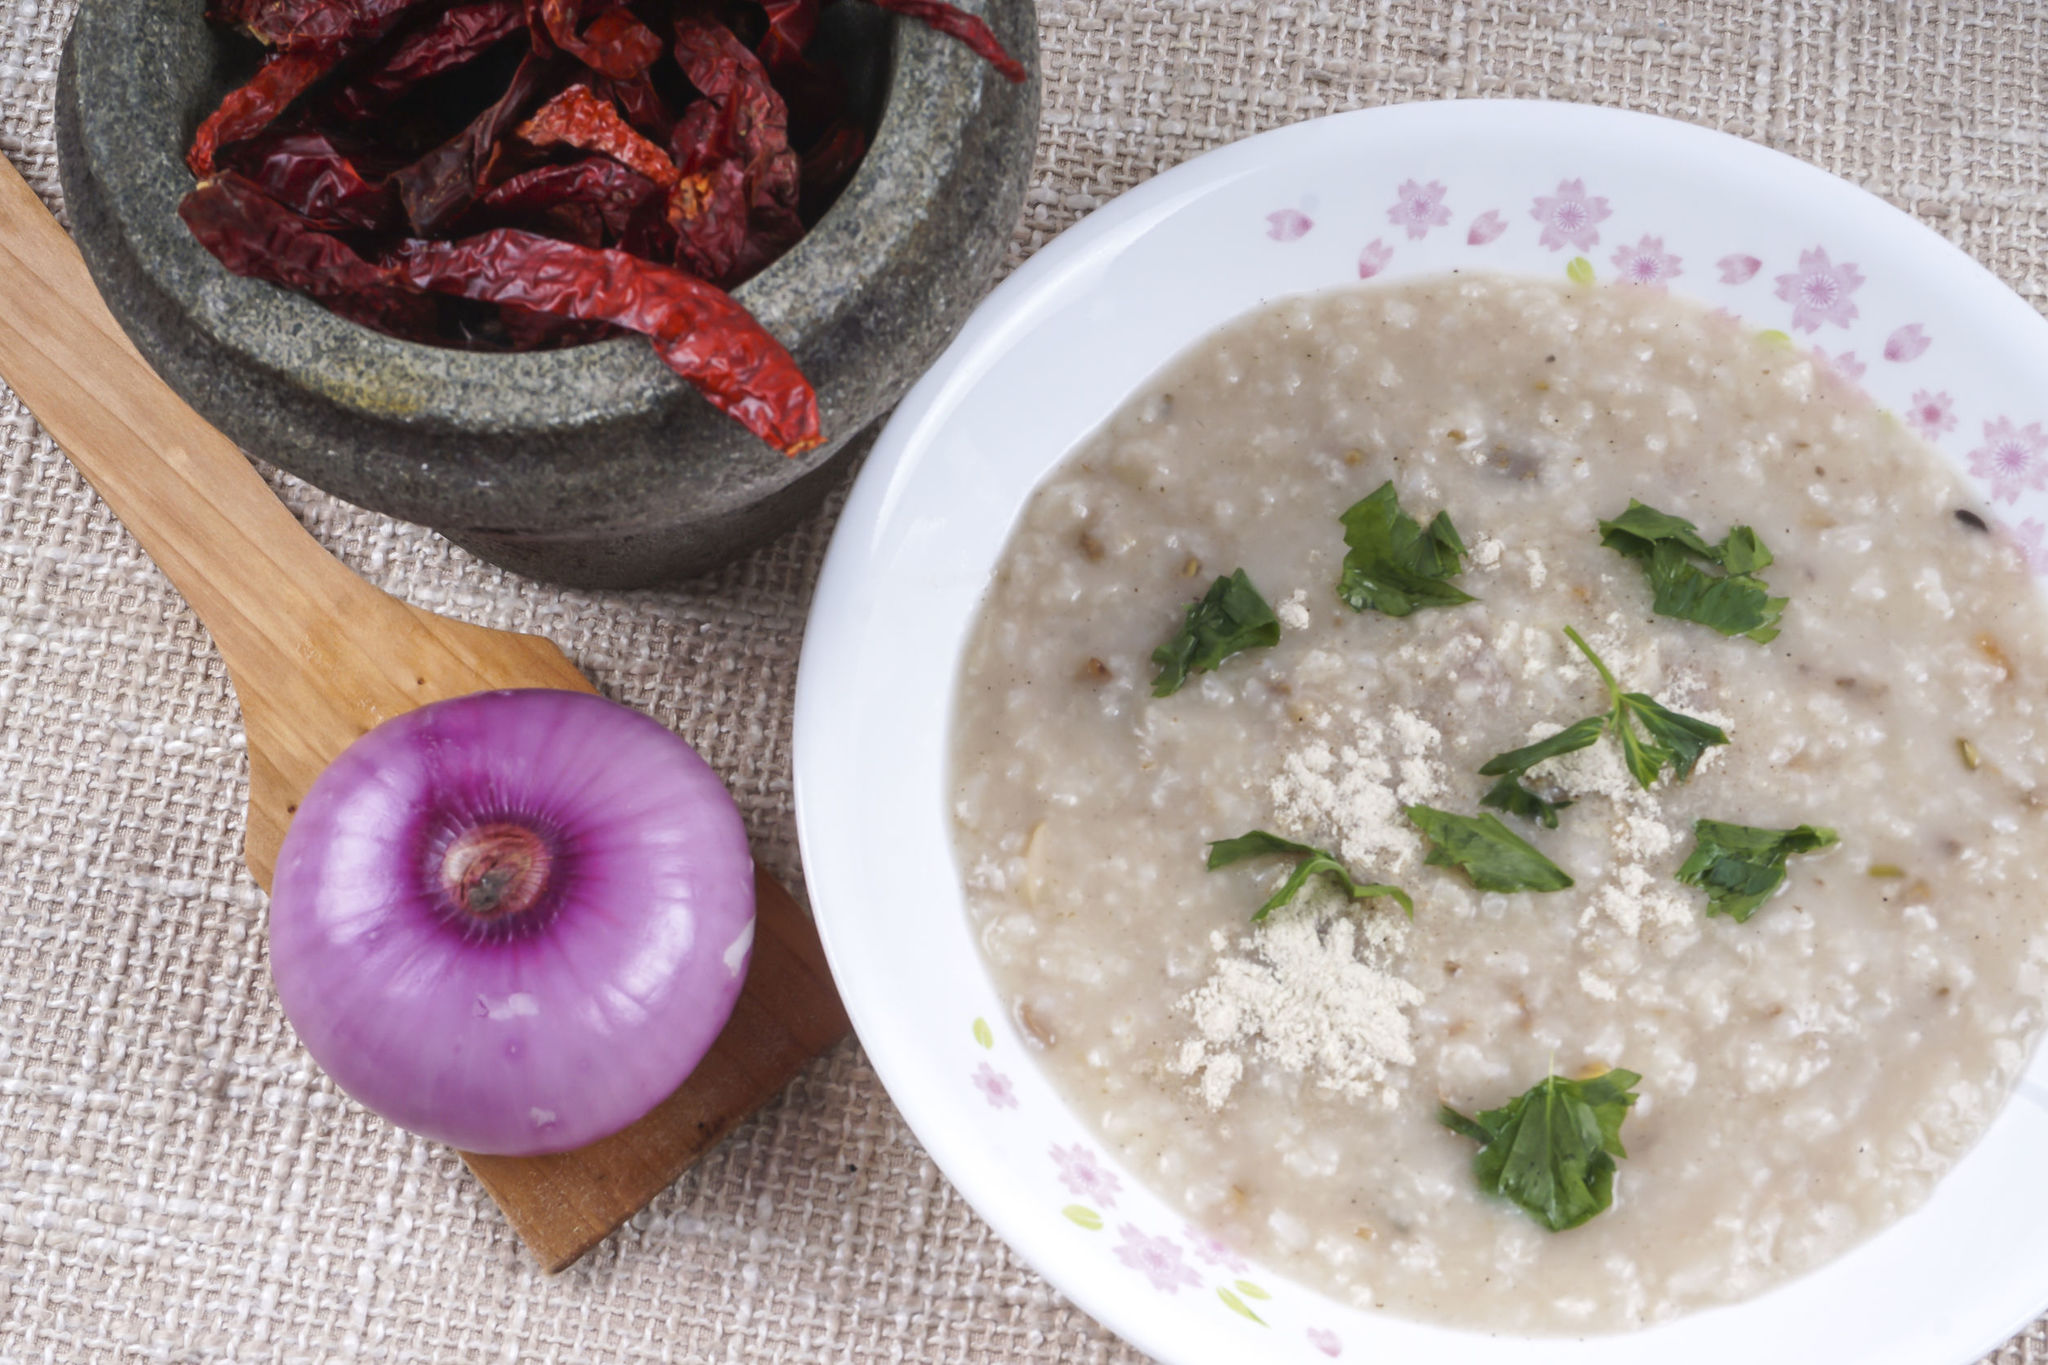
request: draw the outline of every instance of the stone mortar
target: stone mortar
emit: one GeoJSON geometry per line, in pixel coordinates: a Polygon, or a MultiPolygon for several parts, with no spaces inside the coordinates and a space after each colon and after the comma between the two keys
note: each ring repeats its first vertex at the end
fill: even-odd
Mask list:
{"type": "Polygon", "coordinates": [[[245,67],[228,39],[203,21],[203,0],[84,0],[64,51],[56,106],[60,169],[75,237],[110,310],[143,355],[193,407],[247,450],[347,500],[436,529],[487,560],[532,577],[589,587],[639,587],[696,573],[733,557],[790,525],[819,500],[856,436],[889,409],[963,323],[1002,257],[1030,174],[1040,100],[1034,0],[969,0],[1033,76],[1013,86],[956,41],[851,2],[830,7],[838,41],[879,54],[881,116],[874,144],[848,188],[799,245],[735,294],[791,351],[818,391],[827,444],[795,460],[777,454],[706,403],[635,336],[540,354],[479,353],[402,342],[344,321],[308,298],[229,273],[187,233],[175,207],[194,184],[182,156],[196,126],[245,67]]]}

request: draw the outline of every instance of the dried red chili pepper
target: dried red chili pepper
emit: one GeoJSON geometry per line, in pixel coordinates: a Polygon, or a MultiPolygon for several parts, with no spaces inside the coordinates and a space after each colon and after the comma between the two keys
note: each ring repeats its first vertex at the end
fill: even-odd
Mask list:
{"type": "Polygon", "coordinates": [[[362,119],[374,114],[423,81],[464,66],[525,27],[525,0],[482,0],[478,3],[456,5],[434,18],[430,23],[404,36],[373,68],[350,82],[334,99],[334,112],[345,119],[362,119]]]}
{"type": "Polygon", "coordinates": [[[610,245],[644,259],[665,262],[677,262],[677,233],[667,219],[668,194],[658,193],[630,215],[624,229],[610,245]]]}
{"type": "Polygon", "coordinates": [[[575,83],[547,103],[517,130],[518,137],[536,147],[566,145],[608,156],[665,188],[676,184],[678,169],[665,153],[633,129],[612,104],[595,96],[587,86],[575,83]]]}
{"type": "MultiPolygon", "coordinates": [[[[782,253],[803,234],[799,214],[800,164],[788,143],[787,110],[760,59],[724,26],[688,14],[677,19],[676,60],[686,76],[717,107],[718,121],[687,112],[678,127],[679,158],[684,172],[709,176],[713,192],[703,200],[702,213],[730,212],[722,186],[731,178],[719,163],[736,160],[743,168],[745,223],[729,262],[707,250],[706,259],[726,267],[709,278],[725,281],[745,278],[782,253]]],[[[697,205],[671,204],[670,220],[686,243],[694,235],[684,225],[697,205]]],[[[713,221],[695,235],[705,243],[723,239],[713,221]]]]}
{"type": "Polygon", "coordinates": [[[594,93],[615,103],[629,124],[658,144],[667,144],[677,122],[675,114],[647,76],[644,74],[629,81],[600,77],[590,83],[594,93]]]}
{"type": "Polygon", "coordinates": [[[201,180],[213,174],[220,149],[258,134],[333,67],[335,59],[325,56],[309,56],[280,53],[268,58],[248,83],[229,93],[215,111],[199,126],[187,155],[187,164],[201,180]]]}
{"type": "Polygon", "coordinates": [[[625,8],[600,15],[585,31],[577,47],[565,50],[601,75],[617,79],[632,79],[641,75],[659,58],[663,47],[660,38],[625,8]]]}
{"type": "Polygon", "coordinates": [[[390,258],[400,276],[415,287],[554,313],[579,320],[608,322],[649,336],[667,364],[721,410],[785,453],[796,455],[822,444],[816,396],[788,353],[750,314],[723,292],[686,273],[613,250],[586,248],[511,229],[499,229],[457,242],[408,241],[390,258]]]}
{"type": "Polygon", "coordinates": [[[675,49],[676,62],[697,89],[719,105],[726,116],[726,131],[734,150],[750,161],[768,158],[787,149],[787,109],[771,83],[760,58],[723,25],[687,13],[677,18],[675,49]]]}
{"type": "Polygon", "coordinates": [[[757,50],[762,62],[771,68],[777,68],[799,59],[815,34],[818,20],[818,0],[761,0],[768,24],[757,50]]]}
{"type": "Polygon", "coordinates": [[[584,344],[618,334],[620,330],[608,324],[580,321],[508,303],[499,307],[499,320],[506,334],[508,348],[515,351],[554,349],[584,344]]]}
{"type": "Polygon", "coordinates": [[[671,255],[677,264],[710,281],[723,284],[731,278],[748,234],[749,214],[745,165],[733,152],[728,117],[722,104],[703,96],[686,108],[672,135],[671,146],[682,176],[669,194],[663,215],[672,237],[671,255]]]}
{"type": "Polygon", "coordinates": [[[733,156],[728,118],[724,107],[716,100],[700,96],[684,109],[673,130],[669,142],[672,160],[684,174],[693,173],[719,160],[733,156]]]}
{"type": "Polygon", "coordinates": [[[178,213],[198,240],[231,271],[311,295],[349,319],[401,337],[417,337],[432,332],[436,311],[433,301],[408,288],[393,268],[366,260],[344,242],[269,198],[256,184],[232,170],[200,183],[180,204],[178,213]]]}
{"type": "Polygon", "coordinates": [[[656,183],[608,157],[599,156],[565,164],[543,166],[513,176],[481,197],[476,207],[496,217],[539,215],[570,205],[594,211],[605,234],[615,242],[628,235],[637,213],[660,195],[656,183]]]}
{"type": "Polygon", "coordinates": [[[660,57],[662,41],[626,8],[608,8],[579,34],[578,30],[585,4],[580,0],[529,0],[530,23],[534,19],[553,46],[604,76],[629,80],[641,75],[660,57]]]}
{"type": "Polygon", "coordinates": [[[956,38],[994,66],[1000,74],[1015,84],[1028,79],[1028,73],[1022,64],[1012,57],[981,18],[964,12],[940,0],[869,0],[878,8],[917,20],[938,32],[956,38]]]}
{"type": "Polygon", "coordinates": [[[242,25],[259,40],[286,52],[322,52],[332,56],[388,32],[407,11],[424,5],[428,0],[244,0],[226,7],[233,12],[224,16],[242,25]]]}
{"type": "Polygon", "coordinates": [[[735,275],[748,238],[749,218],[744,167],[735,159],[712,160],[705,169],[683,177],[669,193],[665,217],[675,234],[674,260],[691,272],[716,283],[726,283],[735,275]]]}
{"type": "Polygon", "coordinates": [[[399,208],[389,184],[368,180],[327,134],[311,130],[271,134],[246,144],[229,155],[234,167],[266,195],[323,230],[389,231],[399,226],[399,208]]]}
{"type": "Polygon", "coordinates": [[[467,208],[479,191],[501,139],[539,92],[553,63],[551,58],[530,52],[520,63],[506,92],[453,138],[391,176],[413,228],[422,235],[434,235],[467,208]]]}

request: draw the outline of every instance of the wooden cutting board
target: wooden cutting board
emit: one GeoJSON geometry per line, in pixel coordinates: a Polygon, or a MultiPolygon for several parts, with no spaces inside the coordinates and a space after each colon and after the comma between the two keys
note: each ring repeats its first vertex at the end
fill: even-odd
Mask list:
{"type": "MultiPolygon", "coordinates": [[[[429,702],[480,690],[513,687],[594,688],[558,648],[540,637],[485,629],[420,610],[365,583],[313,541],[237,448],[189,408],[147,366],[106,311],[74,246],[13,167],[0,159],[0,373],[199,615],[225,660],[246,724],[250,792],[244,860],[267,890],[278,847],[301,796],[321,770],[357,737],[388,718],[429,702]]],[[[578,1151],[536,1159],[463,1155],[514,1228],[549,1272],[568,1266],[655,1197],[735,1125],[776,1094],[810,1060],[850,1031],[814,929],[786,890],[764,873],[757,877],[757,929],[749,978],[725,1032],[683,1087],[633,1126],[578,1151]]]]}

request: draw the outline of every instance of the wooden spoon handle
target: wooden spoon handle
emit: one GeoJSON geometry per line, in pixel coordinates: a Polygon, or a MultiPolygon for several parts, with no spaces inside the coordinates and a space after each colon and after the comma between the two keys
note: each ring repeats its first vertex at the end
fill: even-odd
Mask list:
{"type": "Polygon", "coordinates": [[[137,353],[107,311],[74,244],[13,166],[0,157],[0,372],[202,619],[233,670],[290,647],[307,594],[338,611],[376,592],[340,565],[301,527],[237,447],[184,403],[137,353]],[[280,582],[296,587],[291,595],[268,590],[280,582]]]}

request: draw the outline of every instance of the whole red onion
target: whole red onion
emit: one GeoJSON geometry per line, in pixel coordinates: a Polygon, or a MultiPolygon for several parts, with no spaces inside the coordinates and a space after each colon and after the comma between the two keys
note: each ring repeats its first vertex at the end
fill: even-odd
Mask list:
{"type": "Polygon", "coordinates": [[[739,814],[717,776],[684,741],[642,714],[587,693],[532,690],[474,694],[429,705],[382,724],[356,742],[313,783],[281,846],[268,930],[272,972],[285,1013],[312,1056],[347,1094],[404,1128],[476,1153],[525,1155],[572,1149],[628,1125],[670,1093],[692,1071],[727,1020],[744,978],[753,936],[753,868],[739,814]]]}

